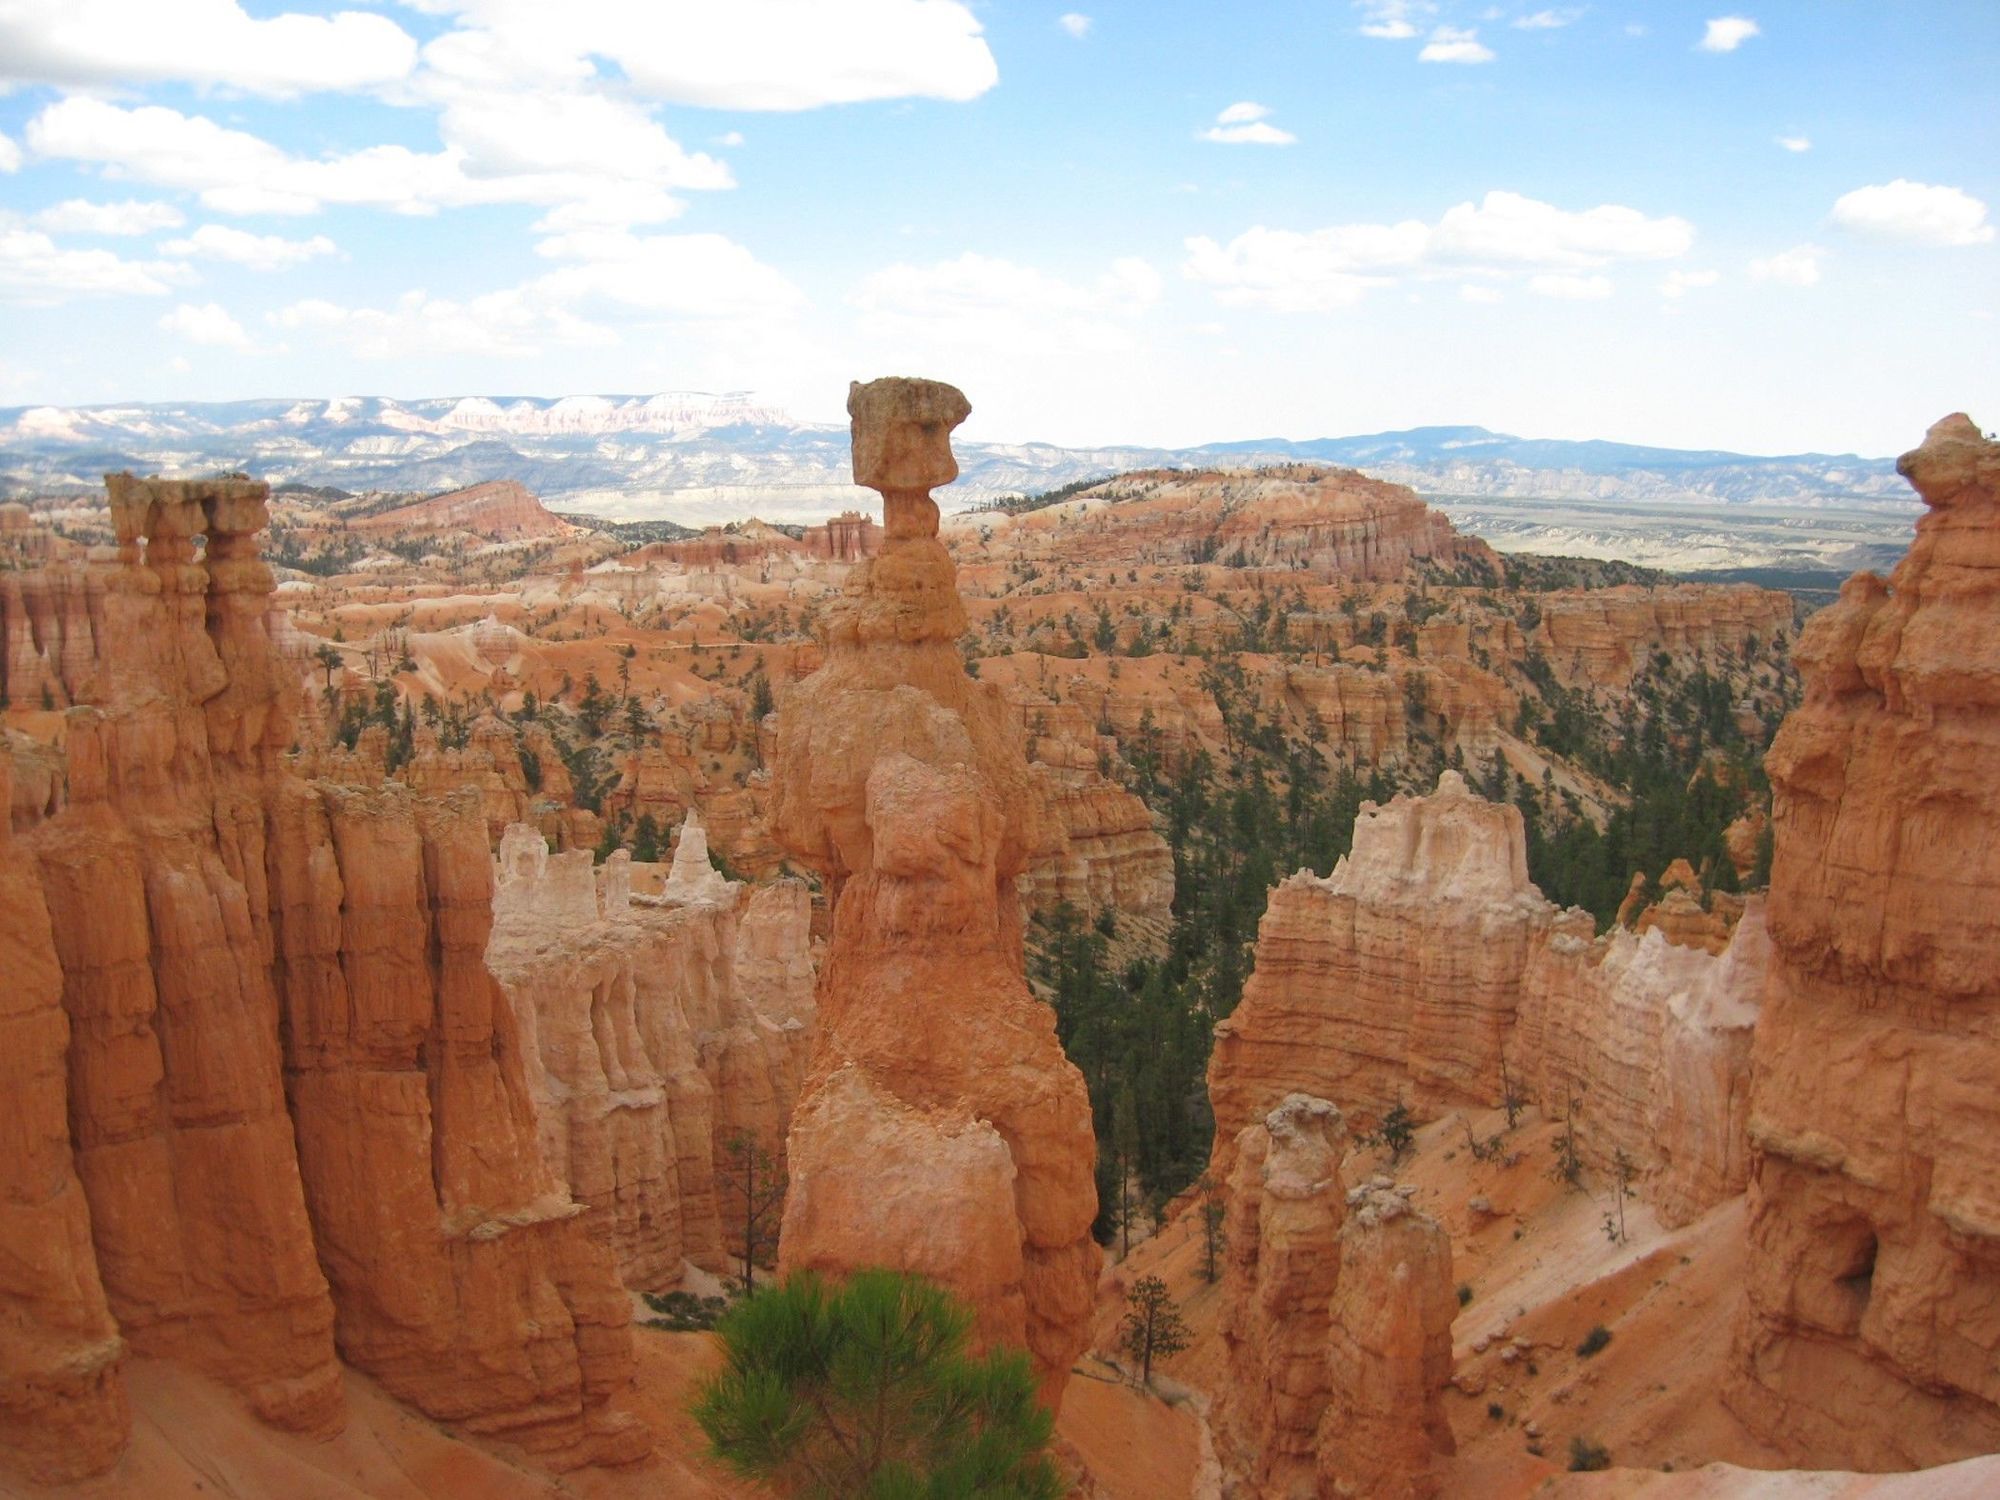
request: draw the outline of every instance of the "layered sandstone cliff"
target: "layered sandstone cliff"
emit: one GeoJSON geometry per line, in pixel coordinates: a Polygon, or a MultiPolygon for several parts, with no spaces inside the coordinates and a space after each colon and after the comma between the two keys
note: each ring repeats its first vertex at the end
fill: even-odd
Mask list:
{"type": "Polygon", "coordinates": [[[1340,1233],[1346,1210],[1340,1163],[1348,1142],[1341,1112],[1323,1100],[1296,1093],[1240,1133],[1227,1186],[1222,1332],[1229,1373],[1215,1415],[1230,1463],[1255,1494],[1286,1494],[1311,1481],[1318,1430],[1329,1403],[1328,1343],[1330,1306],[1342,1269],[1340,1233]]]}
{"type": "Polygon", "coordinates": [[[31,1465],[54,1476],[100,1470],[123,1444],[116,1344],[195,1366],[233,1387],[268,1421],[323,1434],[343,1420],[338,1356],[430,1414],[522,1443],[559,1463],[634,1456],[645,1441],[609,1404],[630,1372],[629,1309],[607,1254],[543,1163],[516,1018],[483,962],[493,886],[485,826],[472,800],[306,783],[285,770],[297,677],[270,637],[271,574],[256,554],[267,492],[250,481],[139,481],[115,475],[109,483],[118,554],[89,565],[81,593],[102,599],[89,660],[74,663],[51,786],[15,809],[2,929],[26,944],[6,1010],[26,1007],[28,1046],[6,1055],[33,1101],[18,1154],[31,1176],[4,1201],[27,1204],[25,1261],[10,1214],[0,1261],[0,1306],[27,1308],[29,1370],[17,1388],[8,1340],[6,1419],[31,1423],[57,1379],[68,1436],[29,1447],[31,1465]],[[61,1020],[46,1004],[51,975],[60,974],[61,1020]],[[78,1218],[70,1172],[89,1212],[78,1218]]]}
{"type": "Polygon", "coordinates": [[[1397,1103],[1426,1120],[1453,1108],[1497,1106],[1510,1084],[1519,1098],[1559,1113],[1577,1099],[1585,1163],[1608,1168],[1621,1150],[1635,1165],[1664,1218],[1678,1224],[1742,1187],[1747,1166],[1744,1132],[1751,1032],[1763,977],[1764,923],[1754,903],[1720,954],[1671,942],[1664,930],[1596,937],[1586,912],[1558,910],[1529,882],[1520,812],[1471,795],[1458,774],[1446,771],[1434,796],[1363,805],[1351,852],[1325,880],[1301,871],[1275,889],[1260,927],[1254,969],[1236,1013],[1220,1024],[1208,1082],[1217,1125],[1216,1160],[1226,1171],[1237,1133],[1291,1091],[1329,1098],[1370,1127],[1397,1103]]]}
{"type": "Polygon", "coordinates": [[[1568,684],[1621,689],[1658,653],[1685,664],[1744,650],[1753,639],[1767,640],[1793,627],[1795,606],[1790,594],[1774,589],[1678,584],[1664,587],[1618,586],[1603,589],[1551,592],[1535,596],[1540,619],[1526,643],[1546,656],[1558,679],[1568,684]]]}
{"type": "Polygon", "coordinates": [[[1731,1405],[1758,1430],[1822,1462],[1869,1469],[1932,1463],[2000,1448],[2000,962],[2000,779],[1994,775],[2000,716],[2000,448],[1963,415],[1946,418],[1898,465],[1927,504],[1910,552],[1888,579],[1859,573],[1807,627],[1797,649],[1808,697],[1786,723],[1767,760],[1775,798],[1770,927],[1775,956],[1754,1049],[1750,1278],[1731,1405]]]}
{"type": "Polygon", "coordinates": [[[1061,1054],[1050,1009],[1032,999],[1024,977],[1018,876],[1051,839],[1015,726],[998,690],[968,678],[955,645],[966,623],[928,489],[955,476],[948,435],[969,409],[957,390],[931,382],[891,380],[853,388],[855,478],[885,494],[884,550],[852,571],[843,598],[826,612],[827,663],[789,693],[780,719],[772,826],[786,849],[824,876],[833,906],[832,933],[818,987],[818,1029],[789,1140],[791,1186],[781,1236],[781,1265],[837,1272],[879,1263],[926,1273],[977,1307],[981,1337],[1029,1350],[1047,1402],[1058,1404],[1072,1362],[1085,1343],[1100,1255],[1088,1232],[1095,1210],[1091,1113],[1082,1078],[1061,1054]]]}
{"type": "Polygon", "coordinates": [[[1411,1192],[1379,1177],[1347,1191],[1340,1172],[1348,1141],[1340,1111],[1324,1100],[1294,1093],[1238,1135],[1228,1185],[1221,1333],[1230,1375],[1215,1409],[1215,1425],[1234,1492],[1248,1496],[1351,1495],[1416,1500],[1439,1493],[1433,1458],[1455,1451],[1442,1396],[1452,1374],[1451,1326],[1457,1310],[1449,1238],[1434,1220],[1411,1207],[1411,1192]]]}
{"type": "Polygon", "coordinates": [[[610,1246],[625,1286],[660,1291],[679,1282],[685,1262],[723,1270],[727,1205],[718,1187],[716,1163],[732,1135],[742,1132],[774,1154],[781,1151],[806,1054],[812,1006],[808,893],[797,881],[752,890],[708,871],[713,883],[669,882],[663,897],[633,896],[623,850],[595,873],[587,850],[551,856],[539,830],[515,824],[502,840],[495,923],[485,958],[523,1021],[545,1153],[610,1246]]]}

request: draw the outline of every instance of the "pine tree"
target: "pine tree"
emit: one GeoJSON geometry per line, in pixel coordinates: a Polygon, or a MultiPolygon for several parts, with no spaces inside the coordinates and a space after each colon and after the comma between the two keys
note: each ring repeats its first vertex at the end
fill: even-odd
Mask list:
{"type": "Polygon", "coordinates": [[[864,1269],[836,1290],[808,1271],[746,1298],[716,1324],[727,1364],[699,1388],[692,1409],[714,1456],[741,1474],[770,1484],[782,1494],[826,1500],[917,1500],[921,1497],[979,1497],[983,1500],[1058,1500],[1064,1485],[1044,1450],[1053,1431],[1053,1415],[1038,1402],[1029,1360],[1020,1350],[996,1350],[976,1359],[967,1353],[973,1312],[943,1290],[913,1275],[864,1269]]]}
{"type": "Polygon", "coordinates": [[[721,1207],[741,1233],[740,1248],[742,1290],[747,1294],[754,1290],[755,1264],[776,1249],[778,1222],[788,1187],[786,1175],[771,1154],[746,1132],[738,1131],[725,1141],[723,1155],[716,1165],[716,1178],[723,1200],[721,1207]]]}
{"type": "Polygon", "coordinates": [[[1150,1385],[1152,1363],[1156,1357],[1167,1357],[1187,1349],[1191,1334],[1163,1280],[1150,1274],[1136,1280],[1127,1294],[1127,1311],[1121,1323],[1121,1341],[1124,1348],[1141,1366],[1141,1385],[1150,1385]]]}

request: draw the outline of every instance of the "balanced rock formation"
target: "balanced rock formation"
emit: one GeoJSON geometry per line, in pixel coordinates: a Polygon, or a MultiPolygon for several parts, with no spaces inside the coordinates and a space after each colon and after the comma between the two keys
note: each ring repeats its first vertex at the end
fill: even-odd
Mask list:
{"type": "Polygon", "coordinates": [[[625,1286],[660,1291],[679,1282],[685,1261],[719,1272],[725,1249],[716,1160],[729,1136],[741,1130],[775,1154],[782,1146],[805,1058],[811,1012],[807,892],[795,881],[751,893],[708,869],[718,888],[689,901],[632,895],[624,850],[594,873],[588,850],[551,856],[538,829],[515,824],[502,840],[495,922],[485,958],[522,1020],[545,1153],[612,1252],[625,1286]]]}
{"type": "Polygon", "coordinates": [[[192,1365],[239,1391],[260,1416],[295,1430],[327,1434],[343,1421],[338,1355],[429,1414],[520,1443],[559,1463],[635,1457],[646,1441],[609,1403],[630,1378],[629,1307],[609,1260],[543,1162],[516,1019],[483,962],[494,888],[485,825],[473,800],[306,783],[282,764],[295,722],[297,672],[272,643],[272,573],[257,555],[268,491],[244,478],[182,482],[110,478],[116,555],[95,558],[67,588],[98,601],[88,658],[67,661],[58,745],[27,800],[16,797],[0,928],[25,947],[8,969],[4,1068],[24,1091],[0,1192],[0,1320],[27,1333],[0,1352],[0,1424],[38,1426],[28,1464],[50,1478],[101,1470],[124,1442],[118,1346],[192,1365]],[[50,975],[60,975],[61,1019],[48,1009],[50,975]]]}
{"type": "Polygon", "coordinates": [[[1767,759],[1775,800],[1770,928],[1775,957],[1755,1042],[1751,1117],[1750,1278],[1730,1403],[1756,1430],[1818,1462],[1868,1469],[1930,1464],[2000,1448],[2000,979],[2000,644],[2000,447],[1961,414],[1943,420],[1898,465],[1928,506],[1910,551],[1888,579],[1858,573],[1807,627],[1797,649],[1807,700],[1786,722],[1767,759]]]}
{"type": "Polygon", "coordinates": [[[856,566],[824,618],[826,665],[791,690],[780,718],[772,827],[792,856],[822,873],[832,905],[832,932],[817,990],[818,1029],[789,1140],[791,1186],[781,1234],[781,1266],[838,1272],[879,1264],[921,1272],[951,1287],[978,1309],[981,1339],[1030,1351],[1048,1404],[1058,1404],[1072,1361],[1085,1345],[1100,1255],[1088,1232],[1095,1212],[1091,1110],[1081,1075],[1061,1054],[1051,1012],[1025,984],[1018,876],[1053,838],[1012,718],[998,690],[968,678],[955,645],[967,622],[928,490],[957,476],[948,435],[970,410],[959,391],[936,382],[890,379],[851,390],[855,480],[884,494],[883,550],[856,566]]]}
{"type": "Polygon", "coordinates": [[[1664,1218],[1677,1224],[1742,1188],[1748,1166],[1744,1138],[1750,1035],[1763,978],[1762,915],[1753,904],[1720,954],[1670,943],[1662,930],[1596,937],[1588,913],[1555,909],[1528,880],[1520,811],[1473,796],[1457,772],[1446,771],[1431,797],[1400,796],[1385,806],[1363,804],[1350,852],[1324,880],[1302,871],[1277,886],[1260,925],[1255,966],[1237,1010],[1218,1026],[1208,1082],[1217,1125],[1215,1168],[1226,1175],[1238,1132],[1291,1092],[1337,1100],[1350,1119],[1370,1127],[1398,1103],[1423,1120],[1453,1108],[1497,1106],[1510,1085],[1520,1098],[1558,1111],[1580,1097],[1587,1122],[1579,1133],[1586,1163],[1608,1167],[1621,1149],[1638,1168],[1664,1218]]]}

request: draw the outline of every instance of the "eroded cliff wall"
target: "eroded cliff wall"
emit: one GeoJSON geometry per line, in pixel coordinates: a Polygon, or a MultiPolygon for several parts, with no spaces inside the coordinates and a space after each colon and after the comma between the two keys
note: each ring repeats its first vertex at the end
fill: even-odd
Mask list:
{"type": "Polygon", "coordinates": [[[1859,573],[1807,627],[1797,648],[1807,700],[1787,721],[1769,755],[1775,839],[1769,918],[1775,959],[1755,1040],[1751,1112],[1750,1277],[1731,1404],[1755,1428],[1816,1461],[1866,1469],[1930,1464],[2000,1448],[2000,898],[2000,448],[1963,415],[1944,419],[1899,465],[1928,506],[1909,554],[1887,579],[1859,573]]]}
{"type": "Polygon", "coordinates": [[[493,884],[484,823],[474,801],[305,783],[282,765],[295,725],[296,673],[272,643],[271,574],[256,552],[267,491],[249,480],[141,481],[114,475],[109,485],[118,548],[84,566],[69,593],[98,601],[87,656],[65,656],[59,747],[36,761],[34,795],[16,799],[0,923],[22,955],[2,1008],[24,1045],[4,1057],[29,1099],[19,1157],[5,1168],[0,1307],[29,1331],[24,1375],[16,1379],[12,1340],[0,1361],[0,1420],[35,1426],[52,1389],[65,1392],[61,1419],[23,1448],[44,1478],[95,1472],[114,1459],[124,1439],[116,1344],[190,1364],[235,1387],[266,1420],[324,1433],[342,1423],[341,1358],[428,1413],[519,1442],[559,1464],[636,1456],[645,1440],[609,1403],[630,1375],[629,1309],[609,1257],[542,1160],[518,1026],[484,961],[493,884]]]}
{"type": "Polygon", "coordinates": [[[540,830],[517,823],[502,838],[495,924],[485,957],[529,1033],[529,1078],[538,1102],[544,1152],[612,1248],[620,1278],[634,1290],[663,1290],[678,1283],[686,1261],[716,1272],[724,1269],[732,1204],[716,1163],[738,1133],[781,1156],[810,1036],[813,973],[808,948],[809,894],[796,880],[754,888],[720,878],[695,891],[669,882],[670,897],[632,896],[623,850],[594,872],[588,851],[550,856],[540,830]]]}
{"type": "Polygon", "coordinates": [[[1351,852],[1325,880],[1301,871],[1275,888],[1259,930],[1255,967],[1236,1012],[1219,1025],[1208,1081],[1217,1125],[1215,1168],[1226,1175],[1237,1134],[1292,1091],[1334,1100],[1359,1126],[1370,1128],[1399,1103],[1421,1121],[1457,1107],[1492,1108],[1507,1092],[1557,1113],[1578,1099],[1584,1160],[1608,1168],[1621,1150],[1638,1166],[1650,1197],[1668,1222],[1681,1223],[1743,1186],[1750,1035],[1763,977],[1764,923],[1754,902],[1720,955],[1670,942],[1664,930],[1596,937],[1587,913],[1559,911],[1529,882],[1519,810],[1471,795],[1458,773],[1445,772],[1434,796],[1363,805],[1351,852]]]}

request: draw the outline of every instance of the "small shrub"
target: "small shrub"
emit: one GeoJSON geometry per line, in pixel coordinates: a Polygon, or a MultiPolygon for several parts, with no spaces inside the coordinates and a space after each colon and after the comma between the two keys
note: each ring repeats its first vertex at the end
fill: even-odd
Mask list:
{"type": "Polygon", "coordinates": [[[1602,1325],[1595,1325],[1586,1335],[1576,1348],[1577,1354],[1583,1357],[1591,1357],[1606,1347],[1612,1340],[1612,1333],[1602,1325]]]}
{"type": "Polygon", "coordinates": [[[1415,1120],[1405,1105],[1398,1103],[1389,1110],[1372,1136],[1372,1141],[1389,1150],[1391,1161],[1400,1161],[1409,1151],[1414,1142],[1415,1120]]]}
{"type": "Polygon", "coordinates": [[[1591,1472],[1609,1469],[1611,1461],[1609,1451],[1603,1446],[1578,1435],[1571,1438],[1569,1447],[1570,1457],[1568,1468],[1573,1472],[1591,1472]]]}
{"type": "Polygon", "coordinates": [[[643,1299],[647,1306],[661,1317],[646,1320],[646,1326],[677,1332],[687,1332],[711,1329],[717,1319],[727,1310],[728,1302],[724,1297],[698,1297],[691,1293],[679,1290],[663,1294],[643,1293],[643,1299]]]}
{"type": "Polygon", "coordinates": [[[1498,1421],[1505,1419],[1505,1412],[1504,1408],[1499,1402],[1490,1402],[1487,1407],[1487,1414],[1491,1420],[1498,1421]]]}
{"type": "Polygon", "coordinates": [[[1461,1307],[1468,1305],[1473,1297],[1473,1290],[1469,1284],[1460,1284],[1457,1288],[1457,1300],[1461,1307]]]}

